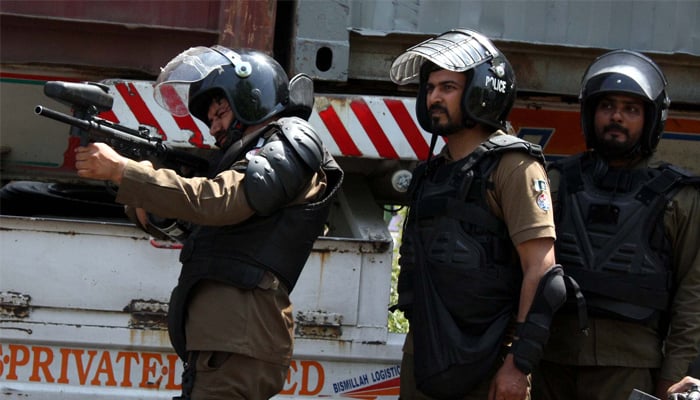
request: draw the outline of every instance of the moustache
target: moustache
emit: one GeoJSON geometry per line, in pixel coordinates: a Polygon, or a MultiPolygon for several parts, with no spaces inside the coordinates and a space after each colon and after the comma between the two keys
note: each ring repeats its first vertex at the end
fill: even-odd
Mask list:
{"type": "Polygon", "coordinates": [[[444,113],[447,113],[447,109],[444,107],[440,105],[435,104],[431,106],[430,106],[428,110],[429,113],[433,111],[440,111],[444,113]]]}
{"type": "Polygon", "coordinates": [[[603,133],[606,133],[613,130],[622,132],[626,135],[629,135],[629,130],[620,125],[616,123],[611,123],[603,128],[603,133]]]}

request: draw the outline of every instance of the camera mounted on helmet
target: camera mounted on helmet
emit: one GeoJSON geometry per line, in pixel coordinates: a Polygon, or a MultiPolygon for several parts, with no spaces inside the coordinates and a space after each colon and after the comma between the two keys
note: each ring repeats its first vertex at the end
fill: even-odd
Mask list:
{"type": "Polygon", "coordinates": [[[456,72],[463,72],[467,74],[467,85],[462,96],[461,106],[465,119],[464,123],[467,127],[470,121],[483,124],[492,128],[506,130],[506,120],[515,100],[516,94],[515,74],[508,60],[493,44],[488,38],[474,31],[463,29],[455,29],[423,42],[408,49],[393,62],[390,71],[390,76],[393,82],[400,85],[414,83],[417,77],[419,86],[416,104],[416,114],[419,123],[424,130],[429,131],[431,125],[426,103],[426,82],[430,72],[438,68],[456,72]]]}
{"type": "Polygon", "coordinates": [[[587,148],[592,149],[596,148],[596,136],[594,126],[595,111],[599,101],[604,95],[615,93],[631,95],[642,99],[644,103],[645,117],[643,132],[636,146],[643,156],[648,156],[653,153],[659,142],[663,131],[670,104],[670,99],[666,92],[667,81],[663,73],[656,63],[646,56],[638,52],[621,49],[606,53],[596,58],[583,75],[579,98],[581,110],[581,122],[587,148]]]}

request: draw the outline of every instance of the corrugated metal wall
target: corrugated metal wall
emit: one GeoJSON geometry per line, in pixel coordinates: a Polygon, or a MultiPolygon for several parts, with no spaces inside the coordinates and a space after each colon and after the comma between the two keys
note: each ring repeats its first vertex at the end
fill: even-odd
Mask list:
{"type": "Polygon", "coordinates": [[[483,1],[465,0],[461,1],[449,0],[351,0],[351,21],[353,29],[397,33],[418,33],[437,34],[451,28],[462,27],[475,29],[494,39],[535,44],[577,46],[607,49],[630,48],[641,51],[666,54],[679,53],[700,55],[700,1],[690,0],[585,0],[489,0],[483,1]]]}
{"type": "MultiPolygon", "coordinates": [[[[490,37],[511,61],[518,77],[518,87],[522,92],[574,96],[578,94],[581,76],[591,61],[597,56],[610,49],[625,48],[644,52],[660,65],[668,77],[671,96],[675,104],[700,104],[700,0],[451,0],[298,0],[295,43],[292,66],[295,72],[304,72],[321,81],[371,80],[387,84],[389,68],[393,59],[410,46],[430,37],[454,28],[474,29],[490,37]]],[[[397,90],[384,85],[385,90],[397,90]]]]}

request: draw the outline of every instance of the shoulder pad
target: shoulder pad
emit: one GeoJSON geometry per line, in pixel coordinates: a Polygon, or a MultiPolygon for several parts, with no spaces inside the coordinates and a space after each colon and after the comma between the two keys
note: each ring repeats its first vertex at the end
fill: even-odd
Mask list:
{"type": "Polygon", "coordinates": [[[497,135],[489,138],[487,142],[488,142],[501,147],[506,147],[515,144],[519,144],[524,142],[527,143],[531,143],[512,135],[506,134],[504,135],[497,135]]]}
{"type": "Polygon", "coordinates": [[[488,140],[482,144],[485,146],[489,153],[493,152],[510,151],[522,151],[528,154],[544,164],[544,154],[541,146],[530,142],[512,135],[498,135],[488,139],[488,140]]]}
{"type": "Polygon", "coordinates": [[[586,152],[560,157],[548,162],[547,166],[547,170],[553,169],[562,171],[568,168],[578,168],[578,164],[582,163],[585,157],[586,158],[590,156],[586,152]]]}
{"type": "Polygon", "coordinates": [[[323,156],[324,152],[321,140],[311,125],[306,121],[297,117],[280,118],[276,123],[279,127],[280,131],[282,135],[292,147],[296,153],[308,167],[314,171],[319,169],[323,160],[323,156]]]}
{"type": "Polygon", "coordinates": [[[660,170],[664,170],[669,171],[676,175],[680,176],[682,182],[687,183],[696,183],[700,180],[700,176],[696,175],[690,171],[687,170],[679,166],[672,164],[668,163],[664,163],[657,168],[660,170]]]}
{"type": "Polygon", "coordinates": [[[267,139],[256,155],[252,156],[247,165],[243,185],[247,199],[251,207],[260,215],[269,215],[288,204],[299,196],[306,187],[314,173],[320,169],[323,158],[323,150],[320,140],[308,123],[298,118],[283,118],[276,122],[277,128],[275,133],[267,139]]]}
{"type": "Polygon", "coordinates": [[[674,191],[684,185],[696,186],[700,185],[700,177],[694,175],[690,172],[680,167],[668,163],[664,163],[656,168],[661,173],[648,182],[639,192],[636,196],[638,200],[642,201],[646,204],[650,201],[654,195],[665,194],[670,195],[676,192],[674,191]]]}

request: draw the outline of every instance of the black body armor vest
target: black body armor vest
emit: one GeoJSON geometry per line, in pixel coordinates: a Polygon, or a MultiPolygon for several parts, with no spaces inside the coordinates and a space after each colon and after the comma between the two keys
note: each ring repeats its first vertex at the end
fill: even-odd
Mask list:
{"type": "Polygon", "coordinates": [[[447,164],[442,157],[416,168],[410,190],[412,204],[405,227],[401,248],[398,308],[404,311],[411,321],[414,334],[416,379],[421,390],[428,393],[460,374],[459,382],[466,388],[474,384],[463,379],[467,375],[477,381],[483,377],[478,372],[488,373],[499,353],[507,327],[517,309],[522,278],[518,257],[504,222],[491,213],[486,200],[486,192],[491,183],[488,179],[504,151],[524,151],[544,163],[540,147],[512,136],[503,135],[490,138],[464,159],[447,164]],[[464,370],[472,371],[465,375],[464,370]]]}
{"type": "Polygon", "coordinates": [[[679,188],[684,175],[669,165],[657,168],[623,169],[610,169],[590,152],[554,163],[551,168],[561,171],[561,180],[555,213],[558,239],[555,245],[557,261],[563,265],[565,272],[578,282],[585,296],[590,314],[640,322],[654,321],[667,309],[672,295],[671,247],[664,230],[663,216],[666,205],[679,188]]]}
{"type": "MultiPolygon", "coordinates": [[[[240,224],[225,226],[196,226],[184,244],[180,256],[182,267],[178,283],[171,297],[169,317],[169,331],[173,347],[184,360],[185,353],[184,316],[189,292],[196,283],[204,279],[218,281],[244,289],[253,289],[260,283],[266,271],[274,272],[290,293],[294,287],[315,241],[322,233],[329,214],[332,199],[342,183],[343,172],[331,156],[325,151],[322,168],[327,177],[327,187],[322,199],[314,203],[295,205],[281,208],[268,216],[255,215],[240,224]]],[[[261,135],[250,134],[232,145],[223,156],[213,176],[233,167],[237,161],[244,159],[246,152],[254,147],[261,135]]]]}

